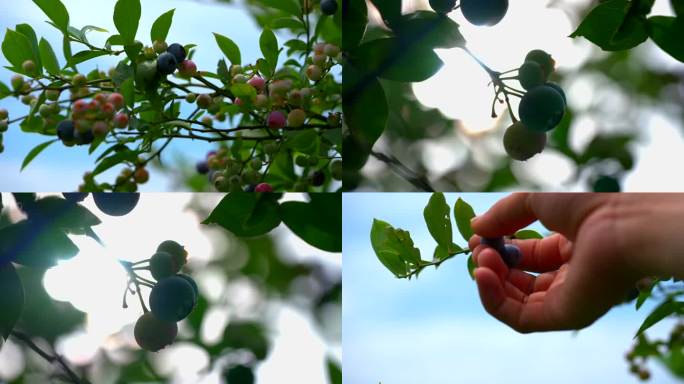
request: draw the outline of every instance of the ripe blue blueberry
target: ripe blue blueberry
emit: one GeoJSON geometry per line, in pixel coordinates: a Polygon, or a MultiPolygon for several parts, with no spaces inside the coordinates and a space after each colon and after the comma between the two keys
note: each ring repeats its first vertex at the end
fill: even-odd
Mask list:
{"type": "Polygon", "coordinates": [[[521,100],[519,107],[519,113],[520,119],[524,125],[533,130],[540,132],[546,132],[556,127],[562,119],[565,112],[565,103],[561,94],[553,87],[547,85],[543,85],[534,88],[527,92],[521,100]]]}
{"type": "Polygon", "coordinates": [[[103,213],[113,216],[122,216],[132,211],[138,203],[140,197],[140,193],[93,193],[93,197],[96,205],[103,213]]]}
{"type": "Polygon", "coordinates": [[[201,161],[196,164],[196,171],[200,174],[208,174],[210,169],[209,168],[207,161],[201,161]]]}
{"type": "Polygon", "coordinates": [[[337,12],[338,6],[338,4],[336,0],[322,0],[320,4],[321,10],[323,14],[328,15],[333,15],[337,12]]]}
{"type": "Polygon", "coordinates": [[[556,90],[562,97],[565,104],[567,105],[567,101],[565,93],[561,86],[555,83],[551,82],[548,82],[544,84],[556,90]]]}
{"type": "Polygon", "coordinates": [[[185,48],[181,45],[177,43],[173,43],[175,44],[172,44],[167,48],[167,52],[172,54],[175,58],[178,64],[186,59],[186,52],[185,48]]]}
{"type": "Polygon", "coordinates": [[[511,244],[507,244],[504,246],[505,251],[501,255],[503,260],[509,268],[513,268],[517,266],[522,256],[521,252],[518,246],[511,244]]]}
{"type": "Polygon", "coordinates": [[[58,138],[64,142],[73,142],[75,139],[75,131],[74,122],[71,120],[62,120],[57,126],[57,134],[58,138]]]}
{"type": "Polygon", "coordinates": [[[482,237],[480,243],[496,250],[500,253],[504,248],[505,244],[504,239],[503,237],[490,238],[482,237]]]}
{"type": "Polygon", "coordinates": [[[161,280],[153,287],[149,297],[150,308],[155,317],[163,321],[174,322],[180,321],[188,316],[196,304],[196,296],[195,291],[190,282],[183,278],[178,276],[172,276],[161,280]]]}
{"type": "Polygon", "coordinates": [[[165,52],[158,57],[157,62],[157,71],[163,75],[168,75],[173,73],[177,69],[178,62],[175,56],[171,53],[165,52]]]}
{"type": "Polygon", "coordinates": [[[67,201],[74,203],[82,202],[89,194],[90,193],[69,192],[71,193],[64,192],[62,194],[67,201]]]}
{"type": "Polygon", "coordinates": [[[465,18],[471,23],[475,25],[486,26],[493,26],[503,19],[508,9],[508,0],[461,0],[461,10],[465,18]]]}
{"type": "Polygon", "coordinates": [[[94,136],[91,130],[88,130],[83,133],[79,132],[80,131],[76,129],[75,131],[74,129],[74,138],[77,144],[81,145],[85,145],[90,144],[94,141],[94,136]]]}

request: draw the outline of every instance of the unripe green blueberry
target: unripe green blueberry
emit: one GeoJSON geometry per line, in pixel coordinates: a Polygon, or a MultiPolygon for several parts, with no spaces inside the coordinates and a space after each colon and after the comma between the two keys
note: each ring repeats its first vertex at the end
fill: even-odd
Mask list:
{"type": "Polygon", "coordinates": [[[238,75],[233,76],[232,81],[234,84],[238,84],[247,83],[248,79],[245,75],[241,74],[236,74],[238,75]]]}
{"type": "Polygon", "coordinates": [[[141,194],[135,193],[93,193],[94,202],[99,209],[104,213],[111,216],[122,216],[128,214],[134,209],[138,202],[141,194]]]}
{"type": "Polygon", "coordinates": [[[156,58],[157,57],[157,53],[155,51],[153,47],[145,47],[143,50],[143,56],[145,59],[152,60],[156,58]]]}
{"type": "Polygon", "coordinates": [[[506,13],[508,8],[508,0],[461,0],[460,7],[464,17],[472,24],[482,26],[493,26],[502,20],[506,13]]]}
{"type": "Polygon", "coordinates": [[[201,122],[205,125],[210,127],[213,126],[213,121],[212,117],[206,115],[202,117],[201,122]]]}
{"type": "Polygon", "coordinates": [[[219,191],[223,191],[227,190],[228,186],[228,182],[226,178],[221,174],[215,174],[212,181],[215,188],[219,191]]]}
{"type": "Polygon", "coordinates": [[[254,105],[259,108],[262,108],[268,105],[268,98],[267,96],[262,94],[258,94],[255,99],[254,101],[254,105]]]}
{"type": "Polygon", "coordinates": [[[206,94],[202,94],[197,97],[196,102],[197,102],[197,106],[202,109],[206,109],[211,105],[213,101],[210,95],[206,94]]]}
{"type": "Polygon", "coordinates": [[[211,114],[215,114],[219,112],[221,107],[221,106],[220,102],[216,102],[216,100],[214,100],[207,108],[207,112],[211,114]]]}
{"type": "Polygon", "coordinates": [[[155,280],[159,281],[167,277],[174,275],[180,271],[182,265],[177,262],[173,255],[166,252],[161,251],[156,253],[151,257],[150,262],[150,271],[155,280]]]}
{"type": "Polygon", "coordinates": [[[242,176],[243,178],[243,183],[250,184],[254,184],[258,182],[261,178],[261,176],[257,170],[251,169],[247,169],[249,170],[245,170],[242,176]]]}
{"type": "Polygon", "coordinates": [[[312,57],[312,63],[315,65],[322,67],[327,63],[328,57],[324,54],[319,54],[315,53],[312,57]]]}
{"type": "Polygon", "coordinates": [[[303,102],[303,97],[300,91],[296,89],[291,91],[290,91],[288,95],[288,102],[290,105],[297,106],[301,106],[303,102]]]}
{"type": "Polygon", "coordinates": [[[445,14],[451,12],[454,8],[457,0],[429,0],[429,3],[432,9],[437,13],[441,14],[445,14]]]}
{"type": "Polygon", "coordinates": [[[293,109],[293,110],[289,112],[287,120],[288,124],[288,126],[293,127],[299,127],[303,125],[306,119],[306,114],[304,110],[300,109],[293,109]]]}
{"type": "Polygon", "coordinates": [[[309,79],[313,81],[318,81],[322,79],[323,73],[322,68],[316,65],[311,65],[307,67],[306,71],[306,75],[309,79]]]}
{"type": "Polygon", "coordinates": [[[537,62],[531,61],[526,61],[519,69],[519,73],[518,78],[521,84],[524,89],[529,90],[533,88],[543,84],[546,80],[544,73],[541,67],[537,62]]]}
{"type": "Polygon", "coordinates": [[[337,46],[333,44],[326,44],[324,50],[325,55],[332,58],[336,57],[340,52],[340,48],[337,46]]]}
{"type": "Polygon", "coordinates": [[[157,252],[165,252],[171,254],[179,265],[185,265],[187,261],[188,253],[182,245],[172,240],[167,240],[159,244],[157,248],[157,252]]]}
{"type": "Polygon", "coordinates": [[[21,102],[25,105],[30,105],[34,98],[32,95],[24,95],[23,97],[22,95],[21,102]]]}
{"type": "Polygon", "coordinates": [[[278,152],[278,146],[276,143],[270,142],[263,145],[263,149],[264,153],[270,156],[278,152]]]}
{"type": "Polygon", "coordinates": [[[520,161],[525,161],[539,153],[541,153],[546,146],[547,138],[544,132],[535,131],[528,128],[521,122],[517,122],[507,128],[503,139],[504,147],[507,153],[512,159],[520,161]]]}
{"type": "Polygon", "coordinates": [[[307,157],[303,155],[302,155],[295,157],[295,164],[298,166],[302,167],[306,167],[309,165],[309,161],[307,157]]]}
{"type": "Polygon", "coordinates": [[[24,79],[22,76],[18,75],[13,75],[11,79],[11,83],[12,87],[15,91],[17,91],[21,90],[24,86],[24,79]]]}
{"type": "Polygon", "coordinates": [[[292,88],[292,81],[288,79],[284,80],[275,80],[269,84],[269,92],[272,96],[274,94],[281,95],[286,95],[288,91],[292,88]]]}
{"type": "Polygon", "coordinates": [[[191,284],[184,278],[176,276],[170,276],[159,281],[152,289],[149,299],[150,308],[154,316],[162,321],[175,322],[182,320],[188,316],[194,307],[197,299],[195,295],[195,291],[191,284]]]}
{"type": "Polygon", "coordinates": [[[231,76],[232,77],[233,77],[238,74],[240,74],[244,71],[243,70],[242,66],[238,65],[231,65],[229,72],[231,76]]]}
{"type": "Polygon", "coordinates": [[[8,119],[4,119],[0,120],[0,133],[3,133],[7,131],[8,129],[9,124],[8,119]]]}
{"type": "Polygon", "coordinates": [[[43,117],[47,117],[51,116],[53,112],[52,108],[48,105],[46,104],[42,104],[39,108],[39,114],[43,117]]]}
{"type": "Polygon", "coordinates": [[[529,52],[526,56],[524,61],[527,62],[531,61],[539,64],[544,74],[546,80],[554,70],[555,66],[555,61],[550,54],[540,49],[536,49],[529,52]]]}
{"type": "Polygon", "coordinates": [[[141,167],[137,168],[133,176],[134,180],[137,184],[145,184],[148,180],[149,182],[149,173],[144,167],[141,167]]]}
{"type": "Polygon", "coordinates": [[[143,349],[152,352],[156,352],[173,343],[178,333],[178,327],[176,322],[168,322],[157,319],[151,312],[147,312],[140,317],[137,321],[134,330],[134,334],[137,344],[143,349]]]}
{"type": "Polygon", "coordinates": [[[82,87],[86,85],[87,83],[87,79],[85,75],[79,73],[79,74],[74,75],[72,79],[72,85],[75,87],[82,87]]]}
{"type": "Polygon", "coordinates": [[[343,175],[343,165],[342,161],[338,160],[334,160],[330,165],[331,175],[335,180],[341,180],[343,175]]]}
{"type": "Polygon", "coordinates": [[[311,166],[316,166],[320,162],[320,158],[319,157],[315,155],[312,155],[308,157],[308,165],[311,166]]]}
{"type": "Polygon", "coordinates": [[[59,99],[61,92],[58,90],[47,90],[46,92],[46,96],[47,100],[53,101],[57,101],[59,99]]]}
{"type": "Polygon", "coordinates": [[[194,104],[197,99],[197,95],[194,93],[190,93],[186,95],[186,102],[190,103],[192,104],[193,102],[194,104]]]}
{"type": "Polygon", "coordinates": [[[221,122],[225,122],[227,118],[227,117],[226,113],[222,112],[218,112],[214,117],[217,121],[221,122]]]}
{"type": "Polygon", "coordinates": [[[27,60],[22,63],[22,70],[27,73],[32,74],[36,71],[36,65],[34,61],[32,60],[27,60]]]}
{"type": "Polygon", "coordinates": [[[541,132],[546,132],[556,127],[560,122],[565,112],[565,103],[560,93],[553,88],[545,85],[543,85],[529,90],[521,100],[519,107],[519,113],[520,119],[524,125],[533,130],[541,132]]]}
{"type": "Polygon", "coordinates": [[[249,162],[251,168],[258,171],[259,170],[262,168],[263,164],[262,160],[258,158],[254,158],[250,160],[250,164],[249,162]]]}
{"type": "Polygon", "coordinates": [[[161,54],[167,51],[168,47],[168,45],[165,41],[161,41],[157,40],[155,42],[154,40],[153,47],[154,51],[158,54],[161,54]]]}
{"type": "Polygon", "coordinates": [[[0,108],[0,119],[7,119],[9,117],[9,113],[7,109],[3,108],[0,108]]]}

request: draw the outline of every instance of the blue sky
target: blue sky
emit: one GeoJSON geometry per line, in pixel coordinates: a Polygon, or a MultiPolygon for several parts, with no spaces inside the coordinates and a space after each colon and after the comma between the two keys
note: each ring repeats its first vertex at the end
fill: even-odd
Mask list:
{"type": "MultiPolygon", "coordinates": [[[[535,383],[550,379],[557,383],[637,383],[637,379],[631,376],[623,356],[629,347],[634,333],[654,304],[649,302],[637,313],[631,304],[615,308],[590,327],[576,334],[572,332],[541,333],[525,335],[518,334],[488,315],[481,306],[475,285],[467,274],[465,258],[457,258],[443,264],[438,270],[430,269],[423,272],[417,280],[398,280],[381,265],[372,251],[369,235],[373,218],[381,219],[411,232],[413,240],[425,259],[430,258],[435,244],[424,224],[422,212],[431,194],[375,193],[344,194],[343,205],[343,285],[343,371],[346,384],[376,383],[391,384],[406,384],[501,383],[505,376],[507,383],[535,383]]],[[[482,213],[505,194],[446,194],[447,201],[452,207],[459,195],[473,206],[476,213],[482,213]]],[[[657,364],[651,364],[654,384],[679,382],[657,364]]],[[[672,323],[663,323],[649,331],[650,335],[662,335],[669,331],[672,323]]],[[[454,227],[454,240],[461,245],[466,244],[454,227]]],[[[537,222],[532,228],[545,232],[537,222]]]]}
{"type": "MultiPolygon", "coordinates": [[[[237,5],[217,5],[211,2],[183,0],[144,0],[141,20],[137,38],[147,44],[151,44],[149,34],[152,24],[159,15],[171,9],[176,8],[174,21],[168,38],[168,42],[193,43],[198,45],[194,59],[200,70],[215,70],[217,61],[223,57],[214,40],[212,32],[217,32],[232,38],[241,49],[243,62],[254,62],[259,56],[258,41],[261,30],[243,8],[237,5]]],[[[23,159],[32,148],[48,139],[41,135],[20,133],[18,125],[13,125],[4,136],[5,152],[0,155],[0,190],[23,191],[73,191],[81,182],[83,173],[94,168],[95,155],[89,157],[86,148],[67,148],[57,143],[47,149],[23,173],[19,171],[23,159]]],[[[4,30],[20,23],[29,23],[39,36],[45,37],[53,46],[63,65],[64,61],[61,52],[61,33],[43,21],[48,19],[32,1],[12,1],[3,3],[3,10],[0,14],[0,27],[4,30]]],[[[117,33],[112,18],[115,0],[63,0],[70,14],[71,24],[79,28],[88,25],[96,25],[109,30],[111,34],[117,33]]],[[[168,162],[181,155],[194,161],[203,157],[210,146],[203,143],[174,143],[163,159],[168,162]]],[[[153,172],[151,181],[142,187],[142,191],[161,191],[171,189],[170,181],[162,175],[153,172]]],[[[103,57],[79,66],[79,70],[86,73],[97,66],[105,70],[117,64],[116,58],[103,57]]],[[[27,108],[15,99],[8,98],[0,101],[0,107],[7,108],[14,117],[25,115],[27,108]]],[[[95,45],[102,46],[109,34],[93,32],[88,37],[95,45]]],[[[118,172],[118,168],[100,177],[100,181],[112,181],[118,172]]],[[[12,73],[0,67],[0,80],[7,83],[12,73]]],[[[74,53],[84,48],[73,44],[74,53]]],[[[8,64],[3,56],[0,61],[3,66],[8,64]]]]}

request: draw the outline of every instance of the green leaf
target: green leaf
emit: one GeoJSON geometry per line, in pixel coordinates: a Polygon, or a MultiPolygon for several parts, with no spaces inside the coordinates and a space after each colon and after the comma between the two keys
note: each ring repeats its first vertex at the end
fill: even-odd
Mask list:
{"type": "Polygon", "coordinates": [[[141,15],[141,7],[140,0],[118,0],[115,6],[114,13],[114,23],[119,33],[123,39],[126,45],[134,43],[141,15]]]}
{"type": "Polygon", "coordinates": [[[259,360],[263,360],[267,357],[270,347],[270,343],[265,331],[260,323],[254,322],[241,322],[233,321],[225,328],[223,338],[221,344],[234,350],[238,350],[242,349],[250,351],[259,360]]]}
{"type": "Polygon", "coordinates": [[[438,244],[435,248],[433,255],[433,260],[443,260],[449,257],[449,255],[448,248],[440,244],[438,244]]]}
{"type": "Polygon", "coordinates": [[[264,57],[268,62],[271,66],[275,68],[277,64],[279,53],[277,40],[275,34],[269,29],[264,29],[260,37],[260,48],[262,53],[264,57]]]}
{"type": "Polygon", "coordinates": [[[309,203],[292,201],[286,202],[280,205],[280,216],[284,224],[286,224],[290,230],[306,242],[320,249],[330,252],[342,252],[342,246],[341,228],[342,220],[341,213],[342,199],[341,194],[337,193],[327,193],[323,194],[310,194],[311,200],[309,203]]]}
{"type": "Polygon", "coordinates": [[[104,172],[112,167],[125,161],[135,161],[137,158],[137,153],[133,151],[122,151],[101,160],[93,171],[92,173],[94,177],[95,176],[103,172],[104,172]]]}
{"type": "Polygon", "coordinates": [[[30,25],[26,24],[18,24],[16,27],[16,31],[26,36],[28,39],[31,45],[33,53],[33,59],[37,67],[36,74],[43,74],[43,68],[42,61],[40,57],[39,45],[38,41],[37,36],[34,30],[30,25]]]}
{"type": "Polygon", "coordinates": [[[128,107],[131,108],[133,107],[135,100],[135,93],[134,80],[133,78],[129,78],[122,83],[120,87],[121,92],[124,97],[125,102],[128,107]]]}
{"type": "Polygon", "coordinates": [[[24,305],[24,289],[21,281],[13,265],[5,260],[0,263],[0,292],[3,292],[0,296],[0,308],[3,308],[0,312],[0,335],[6,339],[10,334],[22,313],[24,305]]]}
{"type": "Polygon", "coordinates": [[[467,260],[467,266],[468,272],[472,280],[473,279],[474,281],[474,271],[477,267],[474,262],[473,257],[474,256],[470,255],[467,260]]]}
{"type": "Polygon", "coordinates": [[[217,224],[223,227],[239,237],[250,237],[263,235],[269,232],[280,224],[279,205],[277,200],[278,194],[262,194],[235,192],[229,194],[217,205],[203,224],[217,224]]]}
{"type": "Polygon", "coordinates": [[[328,376],[330,384],[342,384],[342,372],[340,366],[335,362],[332,359],[328,358],[326,362],[328,372],[328,376]]]}
{"type": "Polygon", "coordinates": [[[395,33],[408,44],[411,44],[433,48],[448,48],[465,47],[466,43],[465,39],[460,32],[459,25],[450,18],[441,16],[432,11],[418,11],[403,16],[396,21],[395,33]]]}
{"type": "Polygon", "coordinates": [[[402,1],[393,0],[371,0],[371,2],[377,8],[386,24],[391,28],[394,21],[401,16],[402,1]]]}
{"type": "Polygon", "coordinates": [[[344,65],[342,70],[344,79],[342,87],[343,103],[343,115],[346,124],[349,128],[349,134],[343,138],[343,156],[345,169],[358,170],[362,168],[367,161],[371,150],[384,131],[388,121],[389,111],[384,90],[378,79],[374,77],[369,77],[361,70],[349,65],[344,65]]]}
{"type": "Polygon", "coordinates": [[[394,228],[389,224],[380,220],[374,219],[371,231],[371,243],[376,255],[382,264],[398,277],[404,277],[409,271],[409,265],[417,266],[420,262],[420,251],[414,245],[409,232],[394,228]]]}
{"type": "Polygon", "coordinates": [[[450,208],[446,201],[443,193],[433,193],[430,198],[428,203],[423,212],[424,219],[430,233],[440,246],[444,248],[445,253],[447,252],[448,248],[452,243],[452,231],[450,215],[450,208]]]}
{"type": "Polygon", "coordinates": [[[239,47],[229,38],[218,33],[214,33],[215,39],[219,47],[224,54],[230,61],[234,65],[241,65],[241,55],[239,47]]]}
{"type": "Polygon", "coordinates": [[[315,153],[318,147],[319,142],[318,133],[313,130],[307,130],[303,131],[300,131],[288,133],[288,138],[286,142],[286,146],[293,149],[303,153],[310,154],[315,153]]]}
{"type": "Polygon", "coordinates": [[[48,41],[43,38],[41,38],[39,45],[39,49],[42,62],[43,65],[49,74],[56,76],[60,74],[60,68],[58,60],[51,46],[48,41]]]}
{"type": "Polygon", "coordinates": [[[515,233],[513,237],[517,239],[522,239],[520,240],[529,239],[543,239],[543,235],[533,230],[525,229],[524,230],[520,230],[515,233]]]}
{"type": "Polygon", "coordinates": [[[684,307],[684,303],[668,299],[662,303],[651,312],[644,321],[636,333],[635,338],[642,334],[646,330],[666,317],[674,313],[681,313],[684,307]]]}
{"type": "Polygon", "coordinates": [[[165,41],[168,35],[173,19],[175,8],[158,17],[154,23],[151,30],[151,42],[160,41],[165,41]]]}
{"type": "Polygon", "coordinates": [[[349,62],[358,68],[363,68],[366,73],[389,80],[404,82],[420,82],[426,80],[432,76],[442,67],[443,63],[436,54],[431,47],[417,44],[407,45],[403,39],[394,37],[371,40],[362,44],[349,53],[349,62]]]}
{"type": "Polygon", "coordinates": [[[69,23],[69,15],[67,10],[60,0],[32,0],[60,30],[66,35],[69,23]]]}
{"type": "Polygon", "coordinates": [[[470,223],[471,219],[475,217],[474,209],[467,203],[460,198],[459,197],[455,204],[454,209],[454,214],[456,222],[458,229],[464,240],[468,241],[473,235],[473,231],[470,223]]]}
{"type": "Polygon", "coordinates": [[[24,220],[0,229],[0,259],[11,260],[22,265],[39,268],[47,268],[56,265],[58,261],[72,258],[78,253],[78,249],[62,230],[49,226],[35,225],[31,220],[24,220]]]}
{"type": "Polygon", "coordinates": [[[29,218],[33,223],[78,233],[83,231],[87,228],[101,224],[100,219],[80,204],[74,204],[58,196],[49,196],[36,200],[29,213],[29,218]]]}
{"type": "Polygon", "coordinates": [[[647,289],[639,291],[639,295],[635,303],[635,307],[637,311],[638,311],[645,302],[651,295],[651,293],[655,286],[659,283],[660,279],[654,279],[653,281],[647,289]]]}
{"type": "Polygon", "coordinates": [[[368,19],[366,0],[349,0],[345,12],[343,19],[343,24],[342,49],[345,51],[349,51],[358,45],[366,31],[368,19]]]}
{"type": "Polygon", "coordinates": [[[72,56],[66,65],[70,67],[81,63],[101,56],[108,55],[108,53],[103,51],[97,51],[86,50],[79,52],[72,56]]]}
{"type": "Polygon", "coordinates": [[[248,84],[244,83],[238,83],[231,85],[230,89],[234,96],[240,98],[244,101],[253,101],[256,97],[257,93],[255,88],[248,84]]]}
{"type": "Polygon", "coordinates": [[[5,37],[2,44],[2,49],[3,53],[7,59],[17,71],[24,72],[21,69],[24,61],[34,59],[34,52],[29,40],[25,35],[9,29],[7,29],[5,37]]]}
{"type": "Polygon", "coordinates": [[[648,33],[652,40],[663,50],[680,62],[684,62],[684,44],[682,44],[682,36],[684,36],[684,16],[676,17],[654,16],[649,18],[647,23],[648,29],[648,33]]]}
{"type": "Polygon", "coordinates": [[[60,140],[58,139],[52,139],[54,140],[50,140],[38,145],[31,150],[27,155],[24,160],[21,167],[21,171],[22,171],[30,164],[33,159],[37,156],[45,149],[50,145],[60,140]]]}
{"type": "Polygon", "coordinates": [[[275,19],[270,22],[270,29],[282,29],[301,30],[305,30],[305,25],[299,20],[294,18],[288,17],[283,18],[279,18],[275,19]]]}
{"type": "Polygon", "coordinates": [[[634,12],[630,12],[633,2],[626,0],[610,0],[598,4],[584,19],[576,31],[571,34],[570,37],[576,37],[581,36],[586,38],[606,51],[614,51],[630,49],[640,44],[646,40],[648,36],[643,18],[634,12]]]}
{"type": "Polygon", "coordinates": [[[268,7],[280,10],[294,16],[301,16],[302,12],[301,8],[296,0],[260,0],[260,3],[268,7]]]}

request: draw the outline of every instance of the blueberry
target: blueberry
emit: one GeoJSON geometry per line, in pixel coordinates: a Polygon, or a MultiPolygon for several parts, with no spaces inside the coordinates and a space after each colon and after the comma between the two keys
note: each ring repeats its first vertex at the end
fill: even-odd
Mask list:
{"type": "Polygon", "coordinates": [[[163,75],[167,75],[171,74],[176,70],[178,63],[177,58],[172,54],[167,52],[160,55],[157,60],[157,71],[163,75]]]}
{"type": "Polygon", "coordinates": [[[89,194],[90,193],[85,193],[73,192],[69,193],[65,192],[62,194],[67,201],[74,203],[82,202],[89,194]]]}
{"type": "Polygon", "coordinates": [[[179,63],[185,60],[186,58],[186,52],[185,48],[181,45],[177,43],[173,43],[175,44],[172,44],[167,48],[167,52],[171,54],[175,57],[177,63],[179,63]]]}
{"type": "Polygon", "coordinates": [[[149,300],[150,308],[155,317],[161,320],[169,322],[177,322],[187,317],[190,313],[196,304],[197,299],[195,290],[191,284],[187,279],[177,276],[173,276],[160,280],[152,289],[149,300]]]}
{"type": "Polygon", "coordinates": [[[74,130],[74,138],[79,145],[86,145],[92,143],[94,140],[94,136],[91,130],[86,131],[85,133],[81,133],[77,130],[74,130]]]}
{"type": "Polygon", "coordinates": [[[509,268],[514,268],[519,262],[522,256],[519,247],[515,245],[511,244],[505,244],[504,248],[505,250],[501,255],[504,261],[509,268]]]}
{"type": "Polygon", "coordinates": [[[201,161],[196,164],[196,171],[200,174],[208,174],[209,172],[209,167],[207,162],[205,161],[201,161]]]}
{"type": "Polygon", "coordinates": [[[504,250],[505,243],[503,237],[490,238],[482,237],[480,243],[489,247],[493,248],[498,251],[496,252],[502,253],[500,252],[504,250]]]}
{"type": "Polygon", "coordinates": [[[74,122],[71,120],[62,120],[57,126],[57,135],[60,140],[67,142],[74,141],[75,136],[74,122]]]}
{"type": "Polygon", "coordinates": [[[333,15],[337,12],[338,6],[338,4],[336,0],[322,0],[320,4],[321,10],[323,14],[328,15],[333,15]]]}

